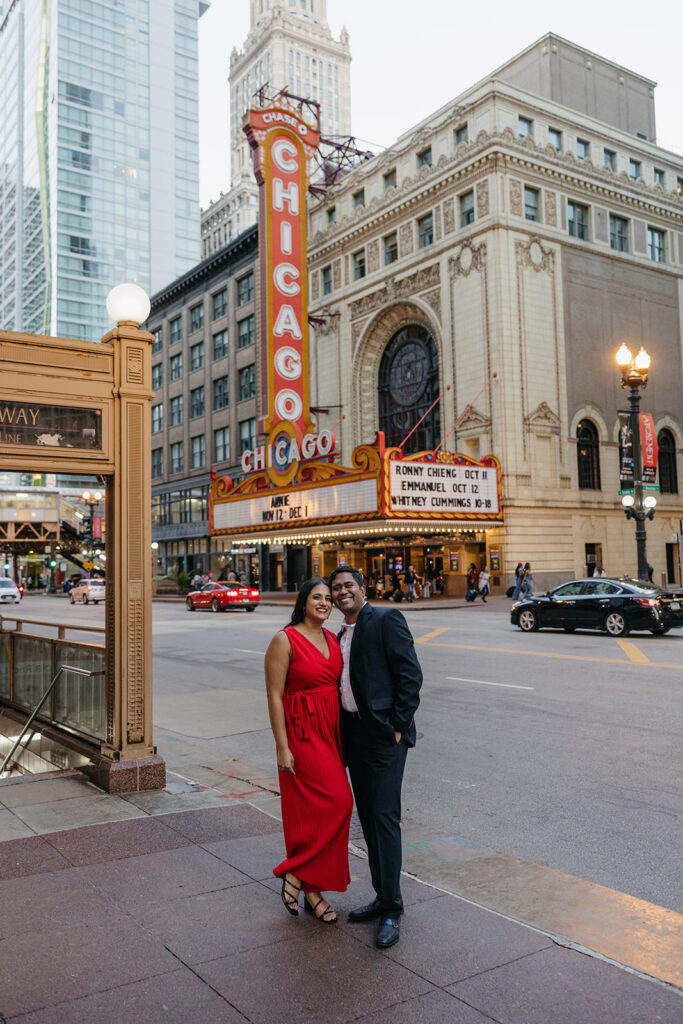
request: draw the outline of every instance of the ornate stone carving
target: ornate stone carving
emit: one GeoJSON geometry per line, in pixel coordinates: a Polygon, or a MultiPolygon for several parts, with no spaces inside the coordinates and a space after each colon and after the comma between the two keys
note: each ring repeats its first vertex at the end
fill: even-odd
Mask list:
{"type": "Polygon", "coordinates": [[[127,373],[126,375],[128,383],[139,384],[143,384],[143,354],[141,349],[132,349],[128,351],[127,373]]]}
{"type": "Polygon", "coordinates": [[[523,212],[522,195],[522,190],[521,181],[514,179],[510,179],[510,213],[521,217],[523,212]]]}
{"type": "Polygon", "coordinates": [[[320,290],[319,285],[319,273],[316,271],[314,271],[311,276],[311,295],[312,301],[317,301],[319,297],[320,290]]]}
{"type": "Polygon", "coordinates": [[[441,238],[441,211],[439,206],[436,206],[433,212],[433,218],[434,240],[438,242],[441,238]]]}
{"type": "Polygon", "coordinates": [[[477,217],[480,218],[487,216],[489,212],[489,185],[488,180],[484,180],[477,185],[476,190],[476,197],[477,217]]]}
{"type": "Polygon", "coordinates": [[[336,259],[333,263],[333,286],[335,290],[339,290],[342,285],[342,268],[341,259],[336,259]]]}
{"type": "Polygon", "coordinates": [[[410,255],[413,251],[413,226],[412,222],[401,224],[399,232],[399,249],[401,256],[410,255]]]}
{"type": "Polygon", "coordinates": [[[128,641],[128,678],[129,682],[127,706],[127,738],[129,743],[141,743],[144,738],[144,688],[143,677],[144,673],[143,650],[143,603],[141,599],[129,598],[128,609],[127,635],[128,641]]]}
{"type": "Polygon", "coordinates": [[[321,322],[313,324],[313,328],[316,336],[320,337],[324,337],[338,332],[338,327],[341,314],[332,312],[323,311],[317,314],[321,322]]]}
{"type": "Polygon", "coordinates": [[[367,244],[366,250],[367,268],[368,274],[371,274],[375,272],[379,269],[379,242],[375,239],[367,244]]]}
{"type": "Polygon", "coordinates": [[[349,304],[350,315],[353,319],[372,312],[378,308],[398,299],[410,297],[440,283],[440,273],[438,263],[427,267],[422,268],[415,273],[399,280],[393,278],[387,281],[385,285],[373,292],[349,304]]]}
{"type": "Polygon", "coordinates": [[[545,217],[545,221],[548,225],[555,226],[557,223],[557,194],[553,191],[545,190],[544,195],[545,217]]]}
{"type": "Polygon", "coordinates": [[[454,200],[451,198],[444,201],[443,206],[443,218],[444,234],[448,234],[454,231],[455,225],[454,200]]]}
{"type": "Polygon", "coordinates": [[[460,421],[458,425],[458,432],[480,430],[490,428],[491,422],[489,418],[479,412],[474,408],[470,408],[465,415],[460,421]]]}
{"type": "Polygon", "coordinates": [[[518,266],[522,268],[529,267],[537,272],[554,273],[555,265],[555,255],[551,250],[545,249],[537,236],[533,236],[527,243],[518,240],[515,245],[516,261],[518,266]]]}
{"type": "Polygon", "coordinates": [[[480,271],[484,268],[486,259],[486,243],[484,242],[477,246],[470,243],[466,242],[461,248],[457,256],[450,258],[448,263],[450,280],[453,280],[461,276],[466,277],[474,270],[480,271]]]}
{"type": "Polygon", "coordinates": [[[441,296],[440,287],[425,294],[424,298],[429,304],[434,311],[438,319],[441,320],[441,296]]]}
{"type": "Polygon", "coordinates": [[[535,432],[555,434],[559,434],[561,423],[560,418],[550,407],[545,401],[542,401],[535,410],[525,417],[525,422],[528,428],[535,432]]]}

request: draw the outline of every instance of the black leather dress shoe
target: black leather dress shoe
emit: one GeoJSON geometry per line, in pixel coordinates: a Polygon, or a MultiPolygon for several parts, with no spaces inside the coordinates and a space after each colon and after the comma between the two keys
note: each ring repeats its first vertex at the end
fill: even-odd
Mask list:
{"type": "Polygon", "coordinates": [[[382,949],[390,948],[399,941],[400,933],[400,916],[382,916],[378,930],[376,940],[376,947],[382,949]]]}
{"type": "Polygon", "coordinates": [[[362,922],[375,919],[382,914],[379,898],[375,898],[371,903],[351,911],[348,915],[349,922],[362,922]]]}

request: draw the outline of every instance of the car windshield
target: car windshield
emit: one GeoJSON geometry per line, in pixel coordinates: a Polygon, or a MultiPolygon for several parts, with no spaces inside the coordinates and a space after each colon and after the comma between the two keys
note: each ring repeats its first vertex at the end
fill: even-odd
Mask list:
{"type": "Polygon", "coordinates": [[[640,580],[625,580],[619,582],[625,582],[630,587],[634,589],[635,591],[643,593],[657,593],[661,592],[661,588],[655,584],[640,580]]]}
{"type": "Polygon", "coordinates": [[[13,588],[14,584],[12,580],[6,579],[0,579],[0,587],[7,588],[13,588]]]}

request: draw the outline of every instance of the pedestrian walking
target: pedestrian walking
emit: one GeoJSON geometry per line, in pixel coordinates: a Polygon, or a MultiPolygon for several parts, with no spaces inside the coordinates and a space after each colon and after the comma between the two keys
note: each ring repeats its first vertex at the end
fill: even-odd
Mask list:
{"type": "Polygon", "coordinates": [[[522,579],[522,585],[521,590],[524,597],[534,596],[534,588],[532,570],[528,561],[524,566],[524,571],[522,579]]]}
{"type": "Polygon", "coordinates": [[[403,577],[408,590],[408,595],[407,599],[410,604],[415,601],[415,587],[417,580],[417,575],[415,572],[413,565],[409,565],[408,569],[403,577]]]}
{"type": "Polygon", "coordinates": [[[374,607],[366,602],[362,575],[358,570],[340,566],[329,576],[333,602],[345,617],[340,637],[343,662],[341,681],[341,720],[343,745],[359,816],[368,850],[368,858],[375,898],[371,903],[350,912],[349,921],[356,922],[380,919],[375,943],[378,948],[388,948],[398,942],[403,903],[400,885],[401,861],[401,788],[407,752],[416,742],[415,713],[418,706],[422,675],[411,634],[404,617],[398,609],[374,607]]]}
{"type": "Polygon", "coordinates": [[[478,593],[477,585],[478,583],[478,574],[474,563],[471,563],[466,577],[467,581],[466,601],[470,602],[474,602],[478,593]]]}
{"type": "Polygon", "coordinates": [[[491,575],[487,568],[486,563],[480,571],[478,581],[478,588],[482,598],[482,602],[486,604],[486,599],[489,592],[489,586],[491,575]]]}
{"type": "Polygon", "coordinates": [[[512,596],[512,600],[518,600],[522,589],[524,574],[524,568],[522,563],[518,562],[515,572],[515,581],[514,590],[512,596]]]}

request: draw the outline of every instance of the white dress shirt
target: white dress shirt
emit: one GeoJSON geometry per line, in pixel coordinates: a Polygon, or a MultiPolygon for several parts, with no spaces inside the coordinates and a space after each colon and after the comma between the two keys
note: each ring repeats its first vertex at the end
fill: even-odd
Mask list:
{"type": "Polygon", "coordinates": [[[353,639],[355,623],[343,625],[343,632],[340,640],[340,644],[343,660],[343,667],[340,684],[342,707],[349,712],[358,712],[358,708],[353,695],[350,680],[350,659],[351,647],[353,639]]]}

